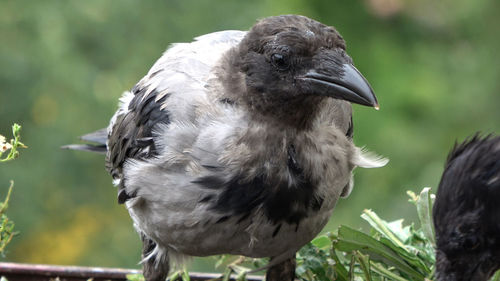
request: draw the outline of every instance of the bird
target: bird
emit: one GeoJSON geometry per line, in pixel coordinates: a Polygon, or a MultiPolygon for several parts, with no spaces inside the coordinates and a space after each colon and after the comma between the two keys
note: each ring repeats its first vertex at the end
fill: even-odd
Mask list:
{"type": "Polygon", "coordinates": [[[143,242],[142,261],[145,280],[164,280],[172,266],[182,262],[185,257],[230,254],[252,257],[269,257],[267,280],[294,280],[295,253],[318,234],[328,221],[339,198],[348,196],[353,188],[352,170],[356,167],[372,168],[384,166],[388,160],[353,144],[352,103],[379,109],[379,104],[371,86],[356,68],[346,50],[345,41],[336,29],[304,16],[296,15],[281,15],[261,19],[248,31],[226,30],[199,36],[193,42],[172,44],[134,88],[121,95],[118,109],[111,119],[108,127],[80,138],[93,144],[71,145],[67,148],[106,153],[106,167],[118,189],[118,202],[125,205],[143,242]]]}
{"type": "Polygon", "coordinates": [[[500,266],[500,136],[491,135],[483,136],[479,133],[470,137],[460,144],[456,143],[448,156],[445,167],[437,192],[433,209],[433,219],[436,236],[436,281],[459,281],[464,280],[487,281],[500,266]]]}

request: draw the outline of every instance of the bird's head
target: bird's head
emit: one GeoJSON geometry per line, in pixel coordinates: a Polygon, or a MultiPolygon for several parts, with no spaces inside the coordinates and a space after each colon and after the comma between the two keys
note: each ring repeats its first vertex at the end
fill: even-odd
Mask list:
{"type": "Polygon", "coordinates": [[[370,85],[354,66],[351,59],[346,52],[345,41],[335,29],[303,16],[292,15],[265,18],[256,23],[237,47],[231,52],[228,84],[238,87],[244,87],[244,91],[233,90],[244,93],[243,100],[254,108],[262,112],[276,112],[277,108],[287,106],[293,108],[294,103],[303,107],[312,106],[327,97],[373,107],[378,108],[377,100],[370,85]]]}
{"type": "Polygon", "coordinates": [[[500,137],[491,137],[481,138],[477,135],[460,145],[456,145],[449,155],[436,197],[433,214],[436,236],[436,275],[438,281],[459,281],[463,280],[486,281],[500,265],[500,137]]]}

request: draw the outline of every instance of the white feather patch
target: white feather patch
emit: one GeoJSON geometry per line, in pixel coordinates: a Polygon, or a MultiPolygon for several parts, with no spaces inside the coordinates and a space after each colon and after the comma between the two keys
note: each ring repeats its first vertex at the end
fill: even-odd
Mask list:
{"type": "Polygon", "coordinates": [[[389,161],[390,160],[374,153],[370,152],[364,148],[362,148],[356,147],[355,150],[353,160],[353,164],[359,167],[366,168],[376,168],[385,166],[389,161]]]}

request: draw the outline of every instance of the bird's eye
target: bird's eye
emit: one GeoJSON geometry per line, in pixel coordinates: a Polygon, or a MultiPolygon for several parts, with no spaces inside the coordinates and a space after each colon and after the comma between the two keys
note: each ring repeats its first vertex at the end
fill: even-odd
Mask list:
{"type": "Polygon", "coordinates": [[[280,70],[285,70],[289,68],[289,61],[286,55],[275,53],[271,55],[271,61],[274,66],[280,70]]]}

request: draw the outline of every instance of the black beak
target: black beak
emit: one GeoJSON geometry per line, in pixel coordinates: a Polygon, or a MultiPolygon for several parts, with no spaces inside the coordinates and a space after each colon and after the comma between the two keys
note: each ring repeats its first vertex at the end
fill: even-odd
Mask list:
{"type": "Polygon", "coordinates": [[[378,110],[379,106],[375,95],[371,87],[368,82],[358,70],[351,64],[343,64],[339,75],[327,75],[319,73],[314,70],[311,70],[304,75],[298,78],[300,80],[306,83],[308,88],[316,94],[344,100],[362,105],[373,107],[378,110]]]}

